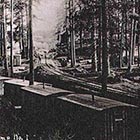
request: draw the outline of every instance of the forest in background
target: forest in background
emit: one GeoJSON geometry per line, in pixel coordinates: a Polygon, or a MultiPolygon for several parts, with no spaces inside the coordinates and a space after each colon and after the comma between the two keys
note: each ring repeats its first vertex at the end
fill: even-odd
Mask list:
{"type": "Polygon", "coordinates": [[[67,0],[65,4],[65,20],[58,29],[58,37],[57,50],[58,56],[65,56],[71,60],[71,66],[74,67],[76,66],[76,61],[78,61],[82,58],[83,59],[92,59],[91,65],[92,63],[91,69],[95,72],[102,72],[102,83],[104,87],[105,92],[108,77],[112,75],[117,70],[126,70],[125,73],[130,78],[130,73],[138,76],[136,81],[139,82],[140,51],[140,4],[139,0],[106,0],[108,1],[100,0],[93,0],[95,1],[87,0],[67,0]]]}

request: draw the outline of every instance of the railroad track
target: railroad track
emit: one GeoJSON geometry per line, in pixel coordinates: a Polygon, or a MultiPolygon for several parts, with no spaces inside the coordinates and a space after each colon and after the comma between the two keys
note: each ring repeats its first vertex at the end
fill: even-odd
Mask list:
{"type": "Polygon", "coordinates": [[[53,76],[53,81],[52,79],[54,85],[59,87],[62,88],[74,91],[78,92],[76,93],[81,93],[94,95],[102,97],[104,97],[120,101],[127,103],[133,104],[135,105],[139,105],[139,94],[134,92],[127,92],[127,91],[114,88],[108,87],[107,94],[104,94],[101,89],[101,85],[100,84],[90,83],[92,82],[87,82],[87,80],[82,79],[69,74],[62,71],[58,69],[49,64],[45,64],[47,65],[41,65],[42,69],[44,72],[48,72],[52,74],[53,76]]]}

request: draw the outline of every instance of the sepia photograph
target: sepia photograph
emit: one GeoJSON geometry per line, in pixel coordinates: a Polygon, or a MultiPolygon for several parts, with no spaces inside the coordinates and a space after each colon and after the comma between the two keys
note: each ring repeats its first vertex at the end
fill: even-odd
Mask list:
{"type": "Polygon", "coordinates": [[[0,0],[0,140],[140,140],[140,48],[140,0],[0,0]]]}

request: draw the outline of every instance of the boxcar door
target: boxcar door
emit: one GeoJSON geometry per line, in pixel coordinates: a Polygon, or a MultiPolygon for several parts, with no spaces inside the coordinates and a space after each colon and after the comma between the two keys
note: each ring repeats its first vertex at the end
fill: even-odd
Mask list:
{"type": "Polygon", "coordinates": [[[115,109],[114,112],[114,127],[113,125],[114,129],[113,128],[114,132],[114,140],[126,140],[126,128],[125,125],[126,127],[125,123],[125,121],[126,123],[124,114],[125,112],[123,110],[123,109],[118,108],[120,109],[115,109]]]}

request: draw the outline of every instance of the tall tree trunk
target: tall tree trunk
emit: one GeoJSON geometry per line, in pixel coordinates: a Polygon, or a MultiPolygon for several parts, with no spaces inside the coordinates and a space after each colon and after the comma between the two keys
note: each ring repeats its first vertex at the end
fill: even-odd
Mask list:
{"type": "Polygon", "coordinates": [[[125,42],[126,56],[126,60],[125,63],[126,61],[126,66],[128,66],[128,50],[127,37],[127,18],[126,9],[127,11],[126,6],[124,11],[125,17],[125,27],[124,31],[125,35],[125,42]]]}
{"type": "Polygon", "coordinates": [[[103,43],[102,50],[102,93],[105,94],[107,93],[107,84],[108,70],[108,64],[107,60],[108,56],[107,49],[108,51],[107,46],[107,27],[106,29],[107,24],[106,9],[106,2],[105,0],[101,0],[102,12],[102,39],[103,43]]]}
{"type": "Polygon", "coordinates": [[[22,29],[21,24],[21,19],[20,17],[19,26],[19,45],[21,56],[22,54],[23,49],[22,46],[22,38],[21,33],[22,35],[21,29],[22,31],[21,27],[22,29]]]}
{"type": "Polygon", "coordinates": [[[32,28],[32,0],[29,0],[29,35],[30,41],[29,39],[30,47],[29,53],[30,63],[30,77],[29,84],[32,85],[34,84],[34,50],[33,43],[32,28]]]}
{"type": "Polygon", "coordinates": [[[21,34],[22,48],[23,48],[22,52],[23,56],[21,57],[25,58],[25,50],[24,37],[24,31],[23,18],[23,10],[21,10],[21,34]]]}
{"type": "Polygon", "coordinates": [[[134,43],[134,35],[135,25],[135,21],[136,23],[135,19],[132,19],[131,32],[131,42],[130,49],[129,60],[129,64],[128,69],[130,73],[132,71],[133,57],[133,49],[134,45],[133,47],[134,43]]]}
{"type": "Polygon", "coordinates": [[[29,11],[27,10],[29,10],[28,6],[28,2],[27,0],[26,13],[26,59],[30,58],[29,57],[29,11]]]}
{"type": "Polygon", "coordinates": [[[135,30],[137,27],[137,20],[139,17],[140,16],[136,14],[136,4],[134,0],[133,3],[135,6],[134,8],[133,6],[133,12],[130,18],[131,18],[131,42],[130,51],[129,60],[129,64],[128,69],[130,73],[132,70],[132,66],[134,63],[134,50],[136,43],[136,35],[135,30]]]}
{"type": "MultiPolygon", "coordinates": [[[[2,62],[3,58],[3,24],[4,23],[0,22],[0,59],[2,62]]],[[[2,22],[4,15],[4,6],[3,7],[4,0],[1,0],[0,3],[1,4],[0,13],[3,14],[3,17],[1,14],[0,19],[2,22]]]]}
{"type": "Polygon", "coordinates": [[[10,1],[11,3],[10,2],[11,6],[11,19],[10,24],[11,34],[10,38],[11,36],[11,41],[10,44],[11,42],[10,55],[10,66],[11,70],[10,73],[11,71],[10,75],[12,78],[13,74],[13,0],[10,1]]]}
{"type": "MultiPolygon", "coordinates": [[[[109,35],[109,46],[108,47],[112,48],[113,46],[113,30],[111,28],[109,35]]],[[[111,56],[111,54],[108,54],[108,75],[112,74],[111,73],[111,66],[110,59],[112,59],[111,56]]]]}
{"type": "Polygon", "coordinates": [[[3,2],[3,38],[4,52],[4,65],[5,71],[5,75],[8,76],[8,68],[7,55],[7,46],[6,33],[6,16],[5,9],[5,5],[3,2]]]}
{"type": "Polygon", "coordinates": [[[68,51],[67,54],[67,61],[69,61],[69,43],[68,30],[68,21],[69,23],[68,15],[69,17],[68,13],[68,9],[69,5],[68,1],[65,1],[65,8],[66,12],[65,10],[66,24],[65,22],[66,28],[66,47],[68,51]]]}
{"type": "MultiPolygon", "coordinates": [[[[93,53],[92,53],[92,69],[94,72],[97,72],[97,44],[96,44],[96,34],[97,34],[95,24],[96,23],[95,19],[93,21],[92,29],[91,29],[91,37],[93,41],[92,42],[93,53]]],[[[94,18],[94,17],[93,17],[94,18]]]]}
{"type": "Polygon", "coordinates": [[[1,30],[0,35],[0,55],[2,61],[3,53],[3,42],[2,44],[3,36],[3,26],[4,25],[0,24],[0,32],[1,30]]]}
{"type": "Polygon", "coordinates": [[[73,0],[70,0],[70,29],[71,27],[70,32],[70,41],[71,45],[70,43],[71,49],[71,66],[74,67],[75,67],[76,63],[76,58],[75,45],[75,37],[74,24],[73,13],[74,15],[73,10],[73,0]]]}
{"type": "Polygon", "coordinates": [[[102,67],[101,69],[101,58],[102,60],[101,55],[102,51],[101,53],[102,47],[102,9],[100,6],[99,13],[99,29],[98,33],[99,31],[98,35],[99,41],[98,40],[99,44],[99,45],[97,49],[97,59],[98,59],[97,63],[97,67],[98,71],[101,71],[102,67]]]}
{"type": "Polygon", "coordinates": [[[83,28],[82,30],[82,24],[80,22],[80,34],[79,32],[80,40],[80,51],[82,54],[82,44],[83,46],[82,41],[82,32],[83,28]]]}
{"type": "MultiPolygon", "coordinates": [[[[140,68],[140,18],[138,21],[138,65],[140,68]]],[[[138,15],[140,15],[140,3],[139,1],[138,8],[139,6],[138,11],[138,15]]]]}
{"type": "MultiPolygon", "coordinates": [[[[122,16],[121,27],[121,31],[120,40],[121,38],[120,45],[120,60],[119,65],[120,63],[119,67],[122,68],[123,64],[123,54],[124,40],[124,23],[125,25],[124,20],[124,12],[123,14],[122,12],[122,16]]],[[[121,11],[123,12],[123,10],[121,11]]]]}
{"type": "MultiPolygon", "coordinates": [[[[140,35],[139,33],[139,37],[138,41],[139,39],[138,46],[138,67],[140,67],[140,35]]],[[[140,30],[140,29],[139,28],[139,30],[140,30]]]]}
{"type": "Polygon", "coordinates": [[[137,35],[135,31],[137,30],[137,27],[138,21],[135,21],[134,30],[133,43],[133,50],[132,55],[133,53],[132,58],[132,65],[134,65],[135,52],[136,44],[136,37],[137,35]]]}

